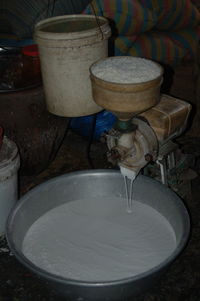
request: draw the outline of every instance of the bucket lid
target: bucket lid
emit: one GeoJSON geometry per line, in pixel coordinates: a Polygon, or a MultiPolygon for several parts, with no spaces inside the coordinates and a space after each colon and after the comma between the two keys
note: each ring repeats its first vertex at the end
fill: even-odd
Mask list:
{"type": "Polygon", "coordinates": [[[9,139],[5,136],[4,137],[2,146],[0,150],[0,168],[2,168],[10,164],[16,157],[18,153],[18,149],[15,143],[9,139]]]}

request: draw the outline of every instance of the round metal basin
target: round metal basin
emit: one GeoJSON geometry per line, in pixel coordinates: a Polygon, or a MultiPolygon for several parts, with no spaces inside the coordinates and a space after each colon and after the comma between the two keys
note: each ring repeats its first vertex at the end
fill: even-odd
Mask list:
{"type": "Polygon", "coordinates": [[[89,196],[90,198],[99,196],[100,198],[125,196],[125,189],[122,175],[118,171],[106,170],[94,170],[90,171],[75,172],[54,178],[38,186],[27,193],[22,198],[13,209],[8,219],[6,235],[11,250],[19,261],[48,284],[51,288],[55,289],[69,300],[125,300],[128,298],[142,293],[155,284],[155,283],[165,271],[168,266],[174,261],[186,245],[189,236],[190,226],[189,215],[181,199],[173,192],[157,181],[144,176],[137,176],[134,186],[134,196],[143,203],[152,207],[165,217],[171,225],[174,231],[176,238],[176,246],[173,252],[160,264],[151,269],[146,272],[128,278],[111,281],[91,282],[68,279],[47,272],[34,264],[25,257],[22,251],[22,246],[25,235],[33,223],[40,217],[51,209],[70,201],[81,200],[84,202],[89,196]]]}

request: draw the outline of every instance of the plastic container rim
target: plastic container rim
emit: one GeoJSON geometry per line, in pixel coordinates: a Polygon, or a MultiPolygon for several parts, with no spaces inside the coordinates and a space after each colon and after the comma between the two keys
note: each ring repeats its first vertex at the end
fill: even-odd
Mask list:
{"type": "Polygon", "coordinates": [[[48,18],[44,20],[40,21],[35,25],[34,34],[34,38],[36,41],[39,37],[39,39],[54,40],[64,40],[69,39],[74,40],[88,37],[95,36],[98,34],[102,35],[103,32],[103,39],[107,39],[111,34],[111,30],[109,26],[108,20],[104,17],[100,16],[97,16],[99,20],[103,20],[103,24],[100,25],[101,31],[97,22],[95,28],[80,31],[70,32],[61,32],[63,33],[55,32],[48,32],[44,30],[43,31],[43,27],[57,21],[66,20],[66,21],[71,19],[75,20],[82,19],[83,21],[89,19],[95,19],[96,21],[96,16],[92,15],[90,15],[72,14],[74,15],[65,15],[48,18]]]}
{"type": "MultiPolygon", "coordinates": [[[[116,87],[132,87],[130,86],[137,88],[137,87],[141,87],[155,82],[159,80],[157,79],[161,79],[161,84],[162,82],[162,78],[164,71],[163,67],[159,64],[158,63],[153,61],[153,60],[142,58],[143,59],[148,60],[152,62],[159,67],[160,71],[160,75],[156,77],[153,79],[139,83],[122,83],[107,81],[100,78],[95,75],[94,74],[92,70],[95,66],[101,62],[112,59],[120,59],[125,57],[130,58],[130,56],[111,56],[113,57],[104,58],[97,61],[92,64],[89,69],[90,73],[91,76],[99,82],[101,82],[105,85],[112,85],[116,87]]],[[[137,57],[140,58],[142,57],[137,57]]]]}

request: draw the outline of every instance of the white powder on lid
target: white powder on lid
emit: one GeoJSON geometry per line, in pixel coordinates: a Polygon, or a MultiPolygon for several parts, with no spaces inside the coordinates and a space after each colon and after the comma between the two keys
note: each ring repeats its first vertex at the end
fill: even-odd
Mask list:
{"type": "Polygon", "coordinates": [[[129,84],[134,83],[143,83],[157,78],[162,75],[162,68],[156,63],[150,60],[142,58],[137,57],[125,56],[120,57],[113,57],[107,58],[96,63],[91,67],[91,73],[98,78],[108,82],[119,83],[129,84]]]}
{"type": "Polygon", "coordinates": [[[72,279],[87,281],[109,281],[131,277],[146,271],[156,266],[165,260],[173,251],[176,247],[176,239],[174,231],[168,221],[159,213],[154,209],[147,205],[134,201],[133,213],[129,215],[126,211],[126,200],[119,198],[106,198],[102,199],[97,199],[79,200],[67,203],[51,210],[39,218],[29,229],[24,239],[23,246],[23,252],[25,256],[37,266],[51,273],[72,279]]]}

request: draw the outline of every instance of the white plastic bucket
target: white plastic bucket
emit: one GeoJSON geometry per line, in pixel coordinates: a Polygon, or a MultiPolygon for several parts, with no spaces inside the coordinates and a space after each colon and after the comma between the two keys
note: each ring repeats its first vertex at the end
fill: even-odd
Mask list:
{"type": "Polygon", "coordinates": [[[3,235],[5,233],[6,221],[11,209],[16,202],[18,198],[18,171],[20,164],[20,160],[17,146],[14,142],[10,140],[6,137],[4,137],[2,146],[0,150],[0,235],[3,235]]]}
{"type": "Polygon", "coordinates": [[[47,19],[39,22],[35,27],[35,39],[38,45],[44,87],[46,98],[47,110],[56,115],[68,117],[75,117],[84,116],[96,113],[102,110],[93,100],[92,96],[89,69],[92,63],[100,59],[108,56],[108,39],[111,34],[111,30],[107,20],[103,17],[98,17],[90,15],[66,15],[47,19]]]}

